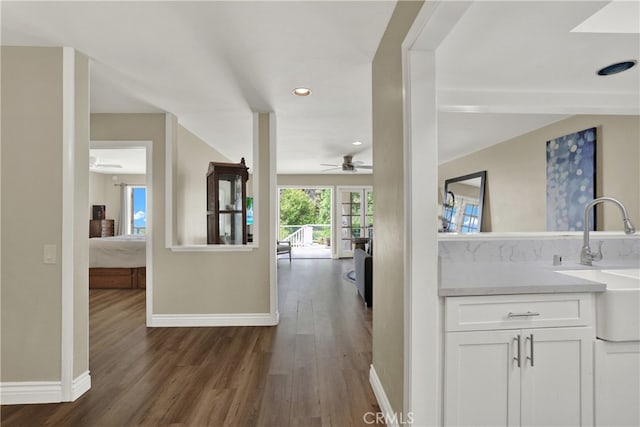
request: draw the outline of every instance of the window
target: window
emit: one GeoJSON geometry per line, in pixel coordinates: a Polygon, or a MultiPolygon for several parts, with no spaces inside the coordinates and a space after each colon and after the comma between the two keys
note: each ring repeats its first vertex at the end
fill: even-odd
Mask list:
{"type": "Polygon", "coordinates": [[[338,187],[338,199],[339,219],[340,223],[338,254],[339,257],[349,257],[353,255],[353,251],[356,243],[356,239],[373,238],[373,208],[374,198],[372,189],[369,187],[362,188],[344,187],[338,187]]]}
{"type": "Polygon", "coordinates": [[[135,235],[146,234],[146,216],[147,212],[146,201],[146,186],[127,186],[129,197],[126,199],[130,202],[127,211],[127,217],[128,217],[126,234],[131,234],[135,235]]]}
{"type": "Polygon", "coordinates": [[[455,226],[457,213],[457,209],[456,205],[452,206],[445,205],[443,215],[443,230],[449,232],[455,231],[455,226]]]}
{"type": "Polygon", "coordinates": [[[458,197],[455,202],[443,205],[442,216],[442,231],[449,232],[460,232],[464,233],[479,232],[479,219],[480,207],[476,200],[466,198],[462,197],[458,197]]]}
{"type": "Polygon", "coordinates": [[[479,231],[478,226],[478,216],[479,206],[475,204],[466,204],[464,207],[463,215],[461,232],[475,232],[479,231]]]}

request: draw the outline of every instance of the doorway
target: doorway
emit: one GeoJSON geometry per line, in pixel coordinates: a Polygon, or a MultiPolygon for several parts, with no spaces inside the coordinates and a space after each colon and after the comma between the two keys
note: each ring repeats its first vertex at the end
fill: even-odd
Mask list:
{"type": "Polygon", "coordinates": [[[313,258],[324,259],[332,258],[331,249],[333,231],[332,222],[333,190],[329,187],[279,187],[278,196],[279,215],[278,234],[278,242],[287,242],[291,247],[291,258],[313,258]]]}
{"type": "Polygon", "coordinates": [[[103,206],[103,214],[112,229],[99,239],[91,238],[89,242],[89,277],[90,289],[110,289],[139,290],[146,292],[146,317],[149,318],[151,310],[151,281],[152,261],[151,250],[152,194],[152,141],[90,141],[90,173],[89,208],[93,214],[94,206],[103,206]],[[122,253],[128,256],[114,256],[122,253]]]}

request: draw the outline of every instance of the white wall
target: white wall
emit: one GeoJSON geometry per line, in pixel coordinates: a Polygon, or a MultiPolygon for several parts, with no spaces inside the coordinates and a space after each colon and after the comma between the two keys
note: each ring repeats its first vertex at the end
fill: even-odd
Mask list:
{"type": "Polygon", "coordinates": [[[59,256],[62,242],[62,48],[24,48],[2,47],[2,289],[2,322],[1,375],[2,381],[44,381],[61,380],[61,264],[43,264],[43,245],[55,244],[59,256]]]}
{"type": "Polygon", "coordinates": [[[375,306],[373,313],[373,365],[394,412],[398,414],[404,409],[404,305],[405,219],[404,181],[403,84],[401,45],[423,3],[419,1],[398,2],[375,56],[372,68],[373,96],[373,161],[375,235],[374,254],[375,262],[373,286],[375,306]]]}
{"type": "MultiPolygon", "coordinates": [[[[173,116],[168,127],[165,114],[91,114],[91,140],[112,141],[127,141],[138,140],[153,141],[153,206],[147,208],[152,209],[153,221],[153,303],[154,315],[201,315],[209,320],[213,315],[270,314],[270,257],[274,246],[269,244],[269,229],[273,220],[268,209],[270,185],[276,186],[269,174],[270,160],[269,116],[261,114],[261,137],[259,161],[260,168],[259,177],[260,186],[257,190],[262,201],[259,216],[261,226],[259,240],[262,244],[259,248],[243,252],[181,252],[165,247],[166,216],[165,207],[165,141],[167,128],[171,129],[177,141],[178,122],[173,116]]],[[[174,201],[177,196],[177,178],[180,173],[178,169],[173,175],[174,201]]],[[[178,207],[172,206],[174,218],[178,207]]],[[[175,157],[175,147],[169,147],[175,157]]],[[[172,169],[177,169],[176,161],[172,169]]]]}
{"type": "MultiPolygon", "coordinates": [[[[206,173],[208,169],[209,162],[226,162],[239,163],[241,159],[229,159],[182,126],[178,126],[177,136],[178,142],[176,151],[177,171],[175,195],[177,229],[176,244],[181,245],[206,244],[207,240],[206,213],[206,173]]],[[[252,182],[251,177],[247,185],[248,189],[252,188],[252,182]]]]}
{"type": "Polygon", "coordinates": [[[75,114],[74,118],[75,130],[75,150],[74,155],[75,167],[74,171],[75,179],[73,191],[75,204],[74,229],[74,251],[73,255],[74,269],[73,310],[73,378],[77,378],[81,375],[87,373],[89,369],[89,297],[87,269],[89,262],[87,232],[86,224],[82,223],[80,215],[84,210],[88,202],[89,192],[89,154],[89,117],[90,101],[89,94],[90,80],[89,59],[85,56],[76,52],[75,57],[75,114]]]}
{"type": "MultiPolygon", "coordinates": [[[[0,379],[3,383],[3,398],[10,389],[5,388],[6,382],[50,382],[59,387],[47,396],[36,393],[36,397],[62,401],[67,374],[72,378],[88,370],[88,243],[85,224],[68,219],[84,217],[88,200],[88,59],[70,49],[29,47],[2,47],[2,91],[1,95],[2,129],[1,161],[2,185],[1,315],[2,335],[0,379]],[[43,250],[45,245],[55,245],[55,261],[44,264],[43,250]],[[63,180],[70,180],[71,189],[63,190],[63,180]],[[63,315],[69,333],[63,338],[63,315]],[[63,312],[63,293],[70,295],[63,312]],[[63,363],[62,353],[67,355],[68,363],[63,363]],[[63,206],[65,197],[71,202],[63,206]]],[[[17,393],[17,400],[30,398],[17,393]]]]}
{"type": "MultiPolygon", "coordinates": [[[[581,115],[568,118],[513,139],[443,164],[439,166],[439,185],[449,178],[487,169],[487,180],[485,196],[486,204],[483,231],[505,232],[516,231],[546,231],[546,141],[578,131],[593,127],[597,127],[596,195],[619,198],[627,208],[634,224],[640,224],[640,116],[623,116],[581,115]]],[[[622,230],[621,216],[616,206],[599,204],[598,230],[622,230]]]]}
{"type": "Polygon", "coordinates": [[[279,174],[277,177],[278,185],[285,186],[297,186],[301,187],[308,186],[323,186],[327,187],[346,186],[369,186],[373,185],[373,174],[354,174],[347,173],[343,174],[310,174],[306,175],[294,174],[279,174]]]}

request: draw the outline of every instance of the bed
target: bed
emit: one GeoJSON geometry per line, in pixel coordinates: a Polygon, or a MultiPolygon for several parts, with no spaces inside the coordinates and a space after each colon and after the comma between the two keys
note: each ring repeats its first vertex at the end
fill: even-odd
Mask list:
{"type": "Polygon", "coordinates": [[[144,235],[128,235],[111,237],[89,238],[89,289],[119,289],[146,288],[146,240],[144,235]]]}

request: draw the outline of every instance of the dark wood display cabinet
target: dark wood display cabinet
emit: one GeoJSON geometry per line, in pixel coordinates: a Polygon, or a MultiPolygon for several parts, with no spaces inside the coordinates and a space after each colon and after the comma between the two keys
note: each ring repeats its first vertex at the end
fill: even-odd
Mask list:
{"type": "Polygon", "coordinates": [[[207,174],[207,244],[233,244],[238,245],[247,243],[246,192],[246,184],[249,177],[248,168],[243,157],[240,163],[230,163],[210,162],[207,174]]]}
{"type": "Polygon", "coordinates": [[[101,220],[99,219],[97,220],[90,220],[89,235],[90,238],[97,237],[109,237],[114,236],[114,219],[105,219],[101,220]]]}

